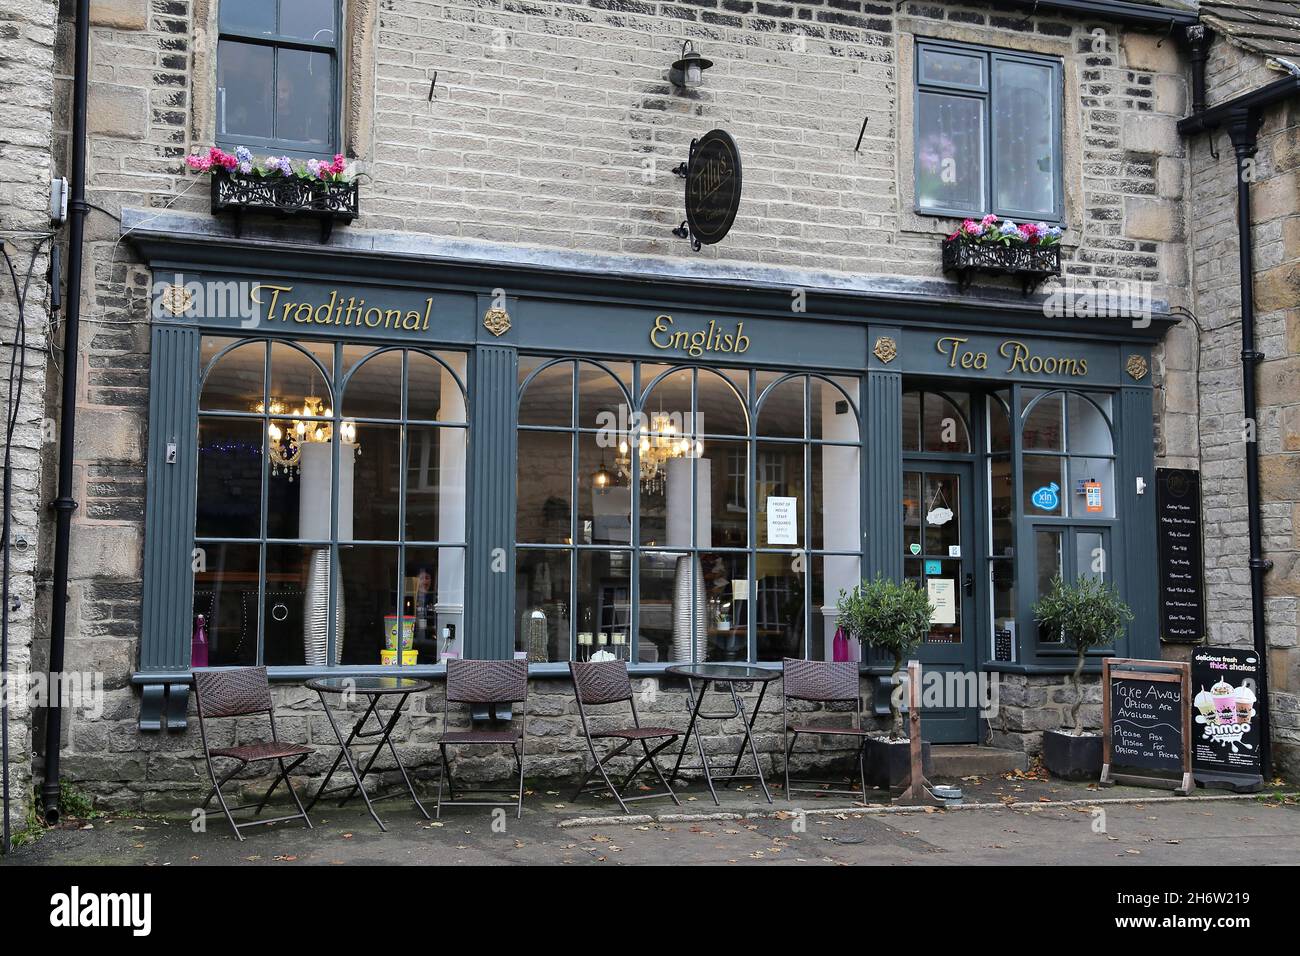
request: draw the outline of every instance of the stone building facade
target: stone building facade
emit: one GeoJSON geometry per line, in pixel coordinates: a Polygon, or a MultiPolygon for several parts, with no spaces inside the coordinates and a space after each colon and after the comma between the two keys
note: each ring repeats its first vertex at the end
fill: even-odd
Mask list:
{"type": "MultiPolygon", "coordinates": [[[[516,262],[583,261],[616,271],[701,280],[916,297],[954,295],[935,250],[959,220],[915,214],[912,196],[916,37],[1058,56],[1063,64],[1064,275],[1068,281],[1145,284],[1158,309],[1190,311],[1154,348],[1156,464],[1200,468],[1204,479],[1210,641],[1249,644],[1250,601],[1246,572],[1231,146],[1180,138],[1175,123],[1191,111],[1187,52],[1170,31],[1069,12],[1052,4],[847,0],[765,3],[758,0],[452,0],[448,2],[343,0],[346,59],[340,106],[344,152],[363,172],[361,217],[333,233],[331,249],[395,250],[516,262]],[[745,198],[729,238],[695,253],[669,231],[681,220],[681,182],[672,172],[702,130],[726,127],[744,147],[745,198]],[[700,90],[675,90],[665,73],[687,38],[715,63],[700,90]]],[[[66,669],[104,675],[103,709],[69,713],[62,743],[66,775],[109,805],[153,807],[190,800],[203,780],[196,733],[141,733],[139,687],[149,425],[151,273],[132,238],[163,226],[232,235],[210,216],[207,180],[186,170],[183,158],[215,141],[217,0],[92,0],[87,232],[78,439],[66,669]]],[[[1296,648],[1300,427],[1296,106],[1265,119],[1256,191],[1257,297],[1262,346],[1260,443],[1264,458],[1274,721],[1279,767],[1293,774],[1300,737],[1300,656],[1296,648]]],[[[61,20],[54,44],[54,3],[9,5],[26,52],[0,68],[19,71],[28,123],[8,123],[0,136],[6,161],[20,155],[31,182],[0,191],[0,215],[42,232],[46,169],[66,170],[71,25],[61,20]]],[[[1042,731],[1059,726],[1064,677],[1004,673],[1000,713],[987,726],[988,742],[1036,753],[1042,731]]],[[[562,681],[539,677],[530,706],[538,774],[571,774],[583,759],[572,701],[562,681]]],[[[1210,104],[1277,77],[1260,51],[1222,37],[1211,46],[1210,104]]],[[[285,683],[276,692],[289,711],[285,734],[325,746],[330,730],[301,686],[285,683]]],[[[399,732],[417,767],[434,763],[438,692],[417,704],[399,732]]],[[[52,479],[37,489],[38,403],[18,471],[30,541],[52,479]]],[[[650,712],[682,714],[684,688],[653,675],[640,682],[650,712]]],[[[990,278],[962,294],[991,308],[1025,302],[1014,282],[990,278]]],[[[313,232],[270,222],[246,224],[245,236],[310,248],[313,232]]],[[[57,415],[58,366],[35,349],[27,373],[57,415]]],[[[23,784],[30,776],[33,726],[15,714],[14,752],[23,784]]],[[[12,660],[27,661],[34,600],[24,597],[12,660]]],[[[757,728],[766,761],[779,749],[780,717],[765,714],[757,728]]],[[[15,572],[49,567],[49,522],[27,566],[15,558],[15,572]]],[[[27,304],[31,343],[49,290],[40,283],[27,304]]],[[[58,449],[47,445],[42,464],[52,474],[58,449]]],[[[9,300],[0,298],[0,321],[12,324],[9,300]]]]}

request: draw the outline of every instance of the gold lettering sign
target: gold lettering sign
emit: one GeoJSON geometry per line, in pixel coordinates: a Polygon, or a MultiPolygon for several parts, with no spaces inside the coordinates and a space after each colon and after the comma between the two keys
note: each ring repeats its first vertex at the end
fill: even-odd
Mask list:
{"type": "MultiPolygon", "coordinates": [[[[1002,342],[998,348],[998,353],[1008,364],[1004,374],[1019,374],[1076,376],[1086,376],[1088,372],[1087,359],[1067,356],[1035,354],[1029,346],[1021,341],[1009,339],[1002,342]]],[[[978,371],[988,370],[989,357],[987,352],[966,347],[969,341],[967,337],[947,336],[936,340],[936,349],[947,358],[947,367],[978,371]]]]}
{"type": "Polygon", "coordinates": [[[426,298],[423,310],[387,308],[373,305],[367,306],[364,297],[344,296],[336,290],[332,290],[325,301],[305,301],[292,299],[293,286],[257,284],[249,292],[253,303],[262,308],[262,320],[271,323],[277,322],[374,329],[411,332],[428,331],[432,308],[432,297],[426,298]]]}
{"type": "Polygon", "coordinates": [[[743,332],[743,322],[738,322],[734,331],[727,331],[713,320],[709,321],[707,327],[691,331],[673,329],[674,320],[671,316],[661,314],[655,318],[649,337],[653,347],[662,350],[678,350],[696,358],[707,352],[740,354],[746,352],[751,341],[743,332]]]}

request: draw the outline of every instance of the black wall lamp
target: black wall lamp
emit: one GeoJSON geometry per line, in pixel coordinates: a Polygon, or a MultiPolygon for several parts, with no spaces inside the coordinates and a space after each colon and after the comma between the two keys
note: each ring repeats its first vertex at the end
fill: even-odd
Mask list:
{"type": "Polygon", "coordinates": [[[687,40],[683,42],[681,56],[673,63],[668,76],[670,82],[683,89],[695,89],[702,84],[703,71],[713,67],[713,62],[703,57],[695,50],[691,41],[687,40]]]}

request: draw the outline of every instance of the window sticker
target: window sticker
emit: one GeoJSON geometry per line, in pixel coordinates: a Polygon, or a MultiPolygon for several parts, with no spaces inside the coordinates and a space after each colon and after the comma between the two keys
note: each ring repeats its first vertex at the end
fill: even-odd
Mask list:
{"type": "Polygon", "coordinates": [[[1059,494],[1060,488],[1057,483],[1053,482],[1047,486],[1041,487],[1033,492],[1031,500],[1035,507],[1046,511],[1055,511],[1059,505],[1059,494]]]}

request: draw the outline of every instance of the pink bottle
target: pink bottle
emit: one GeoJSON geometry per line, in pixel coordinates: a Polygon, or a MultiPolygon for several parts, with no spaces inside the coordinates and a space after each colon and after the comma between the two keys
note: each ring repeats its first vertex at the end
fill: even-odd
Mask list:
{"type": "Polygon", "coordinates": [[[851,657],[848,639],[842,627],[836,629],[833,641],[833,660],[837,662],[850,661],[851,657]]]}
{"type": "Polygon", "coordinates": [[[191,661],[192,667],[208,667],[208,644],[204,619],[203,615],[197,615],[191,646],[191,661]]]}

